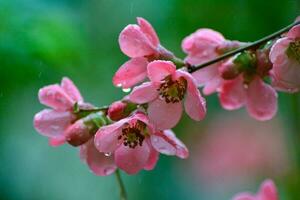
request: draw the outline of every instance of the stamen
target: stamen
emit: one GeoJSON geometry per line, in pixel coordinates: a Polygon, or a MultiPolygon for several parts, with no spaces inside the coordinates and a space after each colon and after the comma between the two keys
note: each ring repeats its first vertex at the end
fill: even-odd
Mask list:
{"type": "Polygon", "coordinates": [[[181,77],[177,80],[173,81],[171,75],[168,75],[163,81],[158,89],[160,95],[166,102],[167,103],[173,103],[180,102],[184,97],[187,87],[187,81],[182,77],[181,77]]]}
{"type": "Polygon", "coordinates": [[[122,130],[122,133],[119,137],[118,135],[118,140],[123,140],[123,143],[124,145],[134,149],[137,145],[142,146],[143,142],[145,138],[144,132],[146,128],[146,124],[143,122],[139,120],[132,124],[128,124],[130,123],[125,124],[122,130]]]}
{"type": "Polygon", "coordinates": [[[287,50],[287,54],[288,56],[293,58],[297,60],[300,64],[300,40],[296,40],[296,41],[290,43],[288,48],[287,50]]]}

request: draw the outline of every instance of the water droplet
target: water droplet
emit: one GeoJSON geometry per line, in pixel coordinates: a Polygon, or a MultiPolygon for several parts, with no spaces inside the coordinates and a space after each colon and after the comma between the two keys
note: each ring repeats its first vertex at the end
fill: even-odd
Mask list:
{"type": "Polygon", "coordinates": [[[123,92],[128,93],[131,91],[131,88],[126,88],[122,89],[123,92]]]}
{"type": "Polygon", "coordinates": [[[111,152],[107,152],[103,154],[107,157],[109,157],[113,154],[111,152]]]}
{"type": "Polygon", "coordinates": [[[118,86],[116,87],[122,87],[122,84],[120,83],[116,85],[118,86]]]}
{"type": "Polygon", "coordinates": [[[116,169],[117,168],[113,166],[109,166],[103,169],[104,176],[105,175],[109,175],[113,173],[116,169]]]}

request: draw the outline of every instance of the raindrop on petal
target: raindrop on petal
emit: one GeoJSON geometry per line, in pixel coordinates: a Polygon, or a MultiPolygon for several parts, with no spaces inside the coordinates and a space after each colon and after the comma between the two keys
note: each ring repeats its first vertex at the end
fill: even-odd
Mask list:
{"type": "Polygon", "coordinates": [[[122,89],[123,92],[128,93],[131,91],[131,88],[126,88],[122,89]]]}

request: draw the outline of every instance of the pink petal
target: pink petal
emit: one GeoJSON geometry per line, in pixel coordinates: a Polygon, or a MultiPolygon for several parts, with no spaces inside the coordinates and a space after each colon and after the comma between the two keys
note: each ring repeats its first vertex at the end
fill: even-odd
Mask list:
{"type": "Polygon", "coordinates": [[[149,79],[153,82],[158,82],[162,80],[167,76],[173,74],[176,70],[176,66],[171,61],[167,61],[157,60],[158,61],[154,61],[148,64],[147,69],[149,79]]]}
{"type": "Polygon", "coordinates": [[[233,80],[224,81],[224,82],[220,90],[219,96],[220,100],[220,102],[223,108],[229,110],[233,110],[237,109],[241,107],[245,104],[246,99],[246,95],[242,77],[241,76],[233,80]]]}
{"type": "Polygon", "coordinates": [[[202,86],[204,85],[211,80],[217,76],[219,76],[218,65],[211,65],[213,66],[206,67],[196,71],[197,72],[193,72],[192,75],[195,79],[197,83],[198,86],[202,86]]]}
{"type": "Polygon", "coordinates": [[[50,107],[57,110],[67,110],[72,109],[73,106],[75,102],[59,85],[55,84],[56,85],[51,85],[41,88],[38,95],[41,103],[50,107]]]}
{"type": "Polygon", "coordinates": [[[78,120],[67,128],[64,132],[64,135],[68,143],[74,146],[78,146],[83,144],[89,140],[93,135],[92,131],[91,133],[91,128],[85,124],[84,118],[79,120],[78,120]]]}
{"type": "Polygon", "coordinates": [[[278,39],[272,47],[269,55],[270,59],[273,64],[277,62],[281,63],[284,59],[287,59],[286,50],[288,47],[291,41],[291,40],[285,37],[285,38],[278,39]]]}
{"type": "Polygon", "coordinates": [[[115,154],[115,162],[118,167],[123,170],[129,174],[135,174],[145,167],[149,158],[150,154],[150,148],[148,144],[144,141],[143,145],[139,147],[139,145],[134,148],[132,148],[122,145],[118,148],[116,149],[115,154]]]}
{"type": "Polygon", "coordinates": [[[150,155],[147,162],[146,166],[143,168],[146,170],[153,170],[156,165],[157,162],[159,158],[159,152],[157,152],[150,144],[149,146],[151,150],[150,151],[150,155]]]}
{"type": "Polygon", "coordinates": [[[127,25],[122,31],[119,36],[119,44],[122,52],[128,56],[132,58],[139,57],[148,56],[156,53],[155,48],[146,36],[142,31],[140,27],[136,25],[127,25]]]}
{"type": "Polygon", "coordinates": [[[94,139],[95,145],[98,150],[99,151],[105,153],[110,153],[114,152],[117,147],[119,146],[122,141],[120,141],[119,142],[118,137],[121,133],[121,129],[124,124],[124,123],[128,122],[128,118],[124,118],[126,119],[123,119],[110,125],[104,126],[99,129],[96,134],[94,139]]]}
{"type": "Polygon", "coordinates": [[[151,101],[155,99],[158,95],[157,87],[154,84],[150,82],[146,82],[141,85],[136,87],[135,87],[129,96],[129,100],[134,103],[141,104],[143,104],[151,101]]]}
{"type": "Polygon", "coordinates": [[[295,26],[291,29],[290,30],[287,35],[287,37],[294,39],[300,38],[300,25],[296,25],[298,26],[295,26]]]}
{"type": "Polygon", "coordinates": [[[272,72],[273,70],[271,72],[270,74],[272,75],[270,75],[272,80],[272,87],[278,91],[280,91],[290,93],[294,93],[299,92],[299,90],[300,88],[295,85],[291,83],[286,82],[277,78],[275,74],[275,73],[272,72]]]}
{"type": "Polygon", "coordinates": [[[80,156],[87,164],[93,173],[99,176],[106,176],[111,174],[114,173],[117,168],[113,160],[113,156],[106,156],[102,153],[101,153],[95,148],[94,143],[92,138],[88,142],[80,146],[80,156]]]}
{"type": "Polygon", "coordinates": [[[203,94],[208,95],[209,95],[215,92],[218,92],[222,86],[224,80],[219,76],[216,76],[206,83],[203,89],[203,94]]]}
{"type": "Polygon", "coordinates": [[[151,135],[151,142],[154,148],[159,152],[163,154],[170,155],[175,155],[179,157],[180,158],[187,158],[189,154],[189,152],[187,148],[175,135],[171,130],[166,130],[162,132],[158,132],[155,134],[151,135]]]}
{"type": "Polygon", "coordinates": [[[236,195],[231,199],[234,200],[257,200],[254,196],[248,193],[241,193],[236,195]]]}
{"type": "Polygon", "coordinates": [[[146,20],[144,18],[138,17],[137,20],[140,27],[142,31],[151,42],[153,46],[157,47],[159,44],[159,39],[154,29],[150,23],[146,20]]]}
{"type": "Polygon", "coordinates": [[[83,101],[83,99],[80,93],[80,92],[73,82],[68,78],[66,77],[64,77],[61,82],[61,86],[62,88],[65,92],[66,93],[75,101],[83,101]]]}
{"type": "Polygon", "coordinates": [[[188,73],[184,71],[178,70],[177,69],[176,73],[178,77],[184,77],[187,82],[187,91],[186,98],[184,102],[185,110],[190,117],[195,120],[199,121],[203,119],[205,117],[206,113],[206,104],[205,99],[201,96],[200,92],[197,87],[195,79],[188,73]]]}
{"type": "MultiPolygon", "coordinates": [[[[34,116],[34,126],[35,128],[40,134],[51,138],[58,139],[64,138],[63,133],[66,128],[70,125],[73,118],[72,114],[69,112],[52,110],[50,109],[45,109],[38,113],[34,116]]],[[[55,141],[52,142],[55,143],[55,141]]]]}
{"type": "Polygon", "coordinates": [[[166,103],[165,101],[158,98],[152,102],[149,103],[148,112],[149,117],[150,121],[154,124],[157,129],[162,130],[169,129],[175,126],[179,121],[181,117],[182,111],[182,104],[181,102],[175,103],[166,103]]]}
{"type": "Polygon", "coordinates": [[[147,68],[148,62],[146,58],[142,57],[137,57],[139,58],[133,58],[128,61],[121,66],[115,74],[113,78],[113,84],[118,87],[127,88],[129,88],[137,84],[145,79],[147,75],[147,68]]]}
{"type": "Polygon", "coordinates": [[[259,197],[260,196],[262,200],[278,200],[278,196],[276,187],[273,181],[271,180],[267,180],[262,183],[259,193],[259,197]]]}
{"type": "Polygon", "coordinates": [[[247,109],[250,115],[254,118],[258,120],[264,121],[273,118],[277,111],[277,94],[275,90],[269,85],[264,83],[260,78],[255,78],[250,84],[247,90],[247,109]]]}
{"type": "Polygon", "coordinates": [[[65,143],[66,141],[67,140],[63,137],[59,138],[49,138],[49,145],[53,147],[56,147],[61,145],[65,143]]]}

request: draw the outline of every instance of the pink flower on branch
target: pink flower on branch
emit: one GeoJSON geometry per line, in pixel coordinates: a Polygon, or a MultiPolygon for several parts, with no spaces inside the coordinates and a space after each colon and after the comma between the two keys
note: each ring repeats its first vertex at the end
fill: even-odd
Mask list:
{"type": "Polygon", "coordinates": [[[107,126],[105,126],[99,129],[95,136],[95,145],[99,152],[110,155],[112,155],[117,166],[129,174],[134,174],[143,169],[148,170],[152,170],[155,166],[159,156],[159,152],[168,155],[175,155],[181,158],[185,158],[188,157],[188,150],[182,142],[178,140],[171,130],[161,131],[156,131],[146,115],[142,113],[136,113],[131,116],[107,126]]]}
{"type": "Polygon", "coordinates": [[[61,80],[61,85],[55,84],[44,87],[39,90],[39,99],[41,103],[45,105],[50,107],[52,109],[45,109],[41,111],[34,116],[34,126],[39,133],[49,138],[49,145],[56,146],[64,143],[66,140],[64,132],[74,121],[76,117],[72,112],[75,102],[83,103],[83,99],[79,91],[76,87],[71,80],[65,77],[61,80]]]}
{"type": "Polygon", "coordinates": [[[273,81],[272,83],[275,88],[282,91],[289,92],[295,92],[299,91],[300,87],[300,25],[297,25],[288,32],[286,36],[276,41],[271,50],[270,55],[270,59],[273,64],[273,68],[271,73],[273,81]]]}
{"type": "Polygon", "coordinates": [[[269,85],[263,82],[263,80],[258,76],[254,77],[252,81],[247,85],[244,82],[242,75],[232,80],[224,81],[220,90],[219,96],[222,107],[228,110],[233,110],[238,109],[245,105],[249,114],[254,118],[261,121],[268,120],[274,117],[277,111],[277,94],[275,90],[269,85]]]}
{"type": "Polygon", "coordinates": [[[194,79],[190,74],[182,70],[176,70],[176,66],[170,61],[158,61],[150,62],[147,68],[148,75],[150,82],[143,83],[142,85],[135,87],[129,96],[129,100],[135,103],[140,104],[148,103],[148,109],[147,109],[150,121],[159,129],[162,130],[168,129],[174,127],[180,119],[182,114],[182,103],[184,99],[184,106],[187,113],[191,118],[198,121],[203,119],[206,114],[206,105],[205,100],[201,95],[194,79]]]}
{"type": "MultiPolygon", "coordinates": [[[[182,43],[182,48],[184,52],[188,54],[185,61],[191,65],[199,65],[215,58],[221,55],[227,51],[240,47],[242,43],[235,41],[230,41],[225,39],[222,34],[213,30],[204,28],[198,30],[185,38],[182,43]]],[[[222,80],[219,70],[223,62],[218,62],[202,69],[198,70],[191,75],[196,79],[198,86],[204,86],[203,93],[207,95],[217,91],[221,84],[222,80]]]]}
{"type": "Polygon", "coordinates": [[[113,78],[113,82],[115,86],[125,88],[123,89],[129,88],[137,84],[145,79],[147,75],[147,65],[149,60],[157,59],[160,57],[173,57],[173,54],[161,46],[159,39],[155,31],[151,25],[148,21],[142,18],[138,17],[137,19],[138,25],[134,24],[130,24],[123,29],[119,36],[119,43],[121,51],[131,59],[122,65],[116,73],[113,78]]]}
{"type": "Polygon", "coordinates": [[[234,200],[278,200],[279,198],[278,196],[276,187],[272,180],[265,180],[261,185],[260,189],[257,194],[252,194],[247,192],[238,194],[232,199],[234,200]]]}

